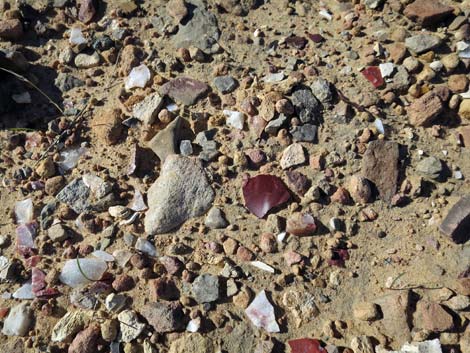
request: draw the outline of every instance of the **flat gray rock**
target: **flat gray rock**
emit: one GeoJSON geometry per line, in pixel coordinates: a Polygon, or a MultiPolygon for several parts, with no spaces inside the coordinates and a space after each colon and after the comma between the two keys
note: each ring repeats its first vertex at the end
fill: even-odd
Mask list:
{"type": "Polygon", "coordinates": [[[442,39],[437,36],[430,34],[423,33],[417,35],[406,38],[405,43],[406,47],[417,54],[421,54],[437,47],[442,43],[442,39]]]}
{"type": "Polygon", "coordinates": [[[220,36],[220,33],[216,17],[201,4],[197,2],[194,2],[195,8],[194,7],[189,15],[190,19],[187,23],[179,25],[179,30],[173,39],[177,48],[188,48],[192,46],[198,48],[207,54],[211,54],[216,53],[219,49],[218,41],[220,36]]]}
{"type": "Polygon", "coordinates": [[[161,94],[166,95],[178,102],[189,106],[195,104],[198,100],[204,96],[209,92],[210,88],[208,85],[203,82],[187,77],[180,77],[172,80],[168,82],[161,86],[160,91],[161,94]]]}
{"type": "Polygon", "coordinates": [[[166,233],[176,228],[189,219],[203,215],[212,205],[215,194],[209,183],[201,163],[198,159],[179,155],[170,155],[164,161],[159,178],[155,182],[150,188],[147,195],[149,209],[146,213],[145,220],[145,231],[150,235],[166,233]]]}
{"type": "Polygon", "coordinates": [[[64,203],[74,210],[78,214],[79,214],[87,210],[91,207],[89,200],[90,190],[85,184],[81,178],[75,179],[67,185],[57,194],[56,199],[62,203],[64,203]]]}

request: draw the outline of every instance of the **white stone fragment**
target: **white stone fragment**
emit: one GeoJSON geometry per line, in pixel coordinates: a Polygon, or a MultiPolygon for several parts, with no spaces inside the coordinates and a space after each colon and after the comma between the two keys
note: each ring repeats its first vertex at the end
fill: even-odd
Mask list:
{"type": "Polygon", "coordinates": [[[378,132],[383,135],[384,133],[385,135],[385,131],[384,126],[381,120],[382,119],[376,119],[374,122],[375,127],[376,127],[378,132]]]}
{"type": "Polygon", "coordinates": [[[125,89],[128,90],[135,88],[145,88],[151,77],[151,73],[147,66],[144,64],[141,65],[133,68],[130,73],[126,80],[125,85],[125,89]]]}
{"type": "Polygon", "coordinates": [[[76,27],[73,27],[70,32],[70,36],[69,40],[70,44],[75,45],[79,45],[87,43],[87,41],[83,35],[81,29],[76,27]]]}
{"type": "Polygon", "coordinates": [[[261,290],[257,295],[250,305],[246,308],[245,312],[248,317],[255,326],[262,328],[271,333],[278,332],[280,331],[279,325],[277,324],[274,313],[274,308],[268,300],[266,294],[264,290],[261,290]]]}
{"type": "Polygon", "coordinates": [[[32,320],[32,311],[26,303],[22,303],[12,308],[11,309],[8,316],[4,321],[3,325],[2,334],[9,336],[26,336],[30,328],[32,320]]]}
{"type": "Polygon", "coordinates": [[[240,112],[236,111],[227,110],[223,110],[223,114],[227,117],[226,121],[228,126],[230,126],[235,128],[241,130],[243,129],[244,121],[244,114],[240,112]]]}
{"type": "Polygon", "coordinates": [[[328,11],[324,9],[323,9],[319,11],[319,15],[329,21],[331,21],[333,18],[332,14],[328,11]]]}
{"type": "Polygon", "coordinates": [[[72,169],[77,165],[80,158],[80,157],[86,153],[86,148],[82,147],[73,147],[75,148],[71,148],[61,151],[59,155],[59,160],[57,164],[61,173],[67,172],[68,171],[72,169]]]}
{"type": "Polygon", "coordinates": [[[35,298],[35,297],[32,291],[32,285],[31,281],[28,281],[13,293],[13,298],[23,300],[31,300],[35,298]]]}
{"type": "Polygon", "coordinates": [[[107,265],[105,261],[95,258],[84,258],[80,259],[76,259],[68,260],[62,269],[59,279],[62,283],[74,288],[83,285],[99,280],[107,269],[107,265]]]}
{"type": "Polygon", "coordinates": [[[405,343],[399,351],[390,351],[386,349],[381,346],[376,346],[376,353],[442,353],[441,345],[439,339],[436,339],[420,342],[405,343]]]}
{"type": "Polygon", "coordinates": [[[201,325],[201,321],[200,317],[197,317],[197,318],[190,320],[187,325],[186,328],[187,331],[190,332],[194,333],[199,331],[201,325]]]}
{"type": "Polygon", "coordinates": [[[251,261],[250,263],[251,265],[260,269],[271,273],[275,273],[275,269],[268,265],[263,262],[259,261],[251,261]]]}
{"type": "Polygon", "coordinates": [[[33,205],[32,200],[33,199],[29,198],[24,200],[16,202],[15,205],[15,209],[14,211],[17,224],[25,224],[30,223],[33,219],[33,205]]]}
{"type": "Polygon", "coordinates": [[[157,254],[155,246],[149,241],[143,238],[138,238],[135,245],[135,249],[136,249],[150,256],[155,257],[157,254]]]}
{"type": "Polygon", "coordinates": [[[379,64],[379,67],[382,77],[385,78],[392,76],[393,70],[394,72],[395,67],[393,63],[383,63],[379,64]]]}
{"type": "Polygon", "coordinates": [[[118,315],[118,319],[120,323],[121,339],[122,342],[130,342],[138,337],[143,331],[146,325],[140,321],[135,312],[130,310],[125,310],[118,315]]]}
{"type": "Polygon", "coordinates": [[[438,72],[442,70],[443,68],[443,63],[441,61],[437,60],[435,61],[434,61],[429,65],[432,70],[436,72],[438,72]]]}

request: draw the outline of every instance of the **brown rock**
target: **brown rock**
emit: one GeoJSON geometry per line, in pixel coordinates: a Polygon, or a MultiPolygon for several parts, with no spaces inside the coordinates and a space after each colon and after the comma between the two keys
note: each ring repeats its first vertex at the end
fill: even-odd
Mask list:
{"type": "Polygon", "coordinates": [[[36,173],[42,178],[48,178],[53,177],[56,171],[55,165],[53,161],[52,157],[48,157],[39,162],[39,163],[36,169],[36,173]]]}
{"type": "Polygon", "coordinates": [[[470,120],[470,99],[463,99],[459,107],[459,117],[465,119],[470,120]]]}
{"type": "Polygon", "coordinates": [[[454,12],[454,8],[443,4],[436,0],[417,0],[407,6],[404,11],[405,16],[411,19],[424,26],[427,26],[435,24],[445,19],[450,16],[454,12]]]}
{"type": "Polygon", "coordinates": [[[348,189],[354,201],[358,203],[366,204],[370,200],[372,193],[369,183],[365,178],[359,175],[353,175],[349,181],[348,189]]]}
{"type": "Polygon", "coordinates": [[[426,127],[431,125],[437,116],[443,111],[444,107],[441,98],[434,92],[432,91],[427,93],[415,101],[409,106],[407,110],[410,124],[414,126],[422,126],[426,127]]]}
{"type": "Polygon", "coordinates": [[[21,21],[18,19],[9,19],[7,20],[1,20],[0,23],[0,37],[7,40],[16,40],[20,38],[23,34],[23,27],[21,21]]]}
{"type": "Polygon", "coordinates": [[[132,277],[126,274],[122,274],[122,275],[117,276],[115,280],[112,282],[112,286],[114,290],[118,292],[127,291],[131,290],[135,285],[134,280],[132,277]]]}
{"type": "Polygon", "coordinates": [[[343,187],[339,187],[333,194],[331,197],[331,201],[334,202],[341,203],[339,204],[345,205],[349,204],[351,201],[350,195],[348,191],[344,188],[343,187]]]}
{"type": "Polygon", "coordinates": [[[397,189],[398,177],[399,146],[397,143],[383,140],[377,140],[369,143],[366,151],[363,157],[361,174],[365,178],[374,183],[377,188],[380,197],[387,202],[390,202],[397,189]]]}
{"type": "Polygon", "coordinates": [[[295,171],[287,171],[286,173],[287,179],[287,183],[290,189],[299,195],[303,196],[308,189],[309,185],[309,181],[306,176],[299,172],[294,170],[295,171]]]}
{"type": "Polygon", "coordinates": [[[407,53],[407,49],[405,45],[402,43],[394,43],[387,47],[390,54],[390,58],[392,62],[396,64],[400,64],[404,59],[405,58],[407,53]]]}
{"type": "Polygon", "coordinates": [[[458,202],[453,205],[442,222],[439,228],[441,232],[450,237],[451,237],[454,242],[459,243],[463,243],[467,241],[470,237],[470,195],[464,195],[458,202]]]}
{"type": "Polygon", "coordinates": [[[255,257],[253,253],[247,248],[243,246],[239,246],[236,253],[237,257],[242,261],[252,261],[254,258],[255,257]]]}
{"type": "Polygon", "coordinates": [[[81,0],[78,2],[79,8],[79,10],[78,17],[80,21],[86,24],[92,21],[92,20],[96,13],[95,2],[95,0],[81,0]]]}
{"type": "Polygon", "coordinates": [[[458,278],[455,282],[452,289],[457,293],[461,295],[470,296],[470,277],[465,277],[461,278],[458,278]]]}
{"type": "Polygon", "coordinates": [[[282,99],[282,95],[278,92],[273,91],[268,93],[264,96],[260,106],[259,109],[259,114],[265,121],[269,121],[273,119],[274,118],[276,114],[276,110],[275,106],[276,102],[282,99]]]}
{"type": "Polygon", "coordinates": [[[210,91],[210,87],[206,83],[187,77],[180,77],[172,80],[166,83],[160,87],[160,92],[162,95],[166,95],[170,97],[174,100],[188,106],[193,105],[200,99],[206,95],[210,91]]]}
{"type": "Polygon", "coordinates": [[[122,50],[120,58],[118,73],[121,77],[129,75],[130,71],[135,67],[139,65],[139,58],[141,55],[141,50],[137,47],[133,45],[126,45],[122,50]]]}
{"type": "Polygon", "coordinates": [[[383,316],[383,318],[377,323],[382,326],[380,332],[397,341],[396,343],[399,348],[404,342],[410,342],[411,338],[411,333],[408,320],[410,313],[410,292],[407,290],[393,293],[377,299],[373,302],[380,306],[383,316]]]}
{"type": "Polygon", "coordinates": [[[454,75],[451,75],[448,80],[448,86],[450,90],[454,93],[461,93],[466,91],[467,90],[468,82],[466,75],[462,74],[458,74],[454,75]]]}
{"type": "Polygon", "coordinates": [[[66,180],[64,177],[59,175],[51,178],[47,179],[45,183],[45,190],[48,195],[54,196],[62,189],[65,184],[66,180]]]}
{"type": "Polygon", "coordinates": [[[262,250],[268,253],[276,252],[277,248],[277,244],[276,237],[271,233],[262,233],[260,237],[260,241],[259,245],[262,250]]]}
{"type": "Polygon", "coordinates": [[[470,147],[470,126],[464,126],[466,127],[462,127],[459,129],[459,133],[461,141],[462,142],[464,147],[470,147]]]}
{"type": "Polygon", "coordinates": [[[171,275],[178,273],[184,266],[184,265],[177,257],[171,256],[163,256],[159,258],[160,263],[162,263],[168,273],[171,275]]]}
{"type": "Polygon", "coordinates": [[[144,306],[141,311],[142,316],[147,320],[149,324],[153,326],[154,330],[158,333],[172,332],[179,330],[183,327],[184,321],[184,314],[182,310],[180,302],[167,302],[163,303],[161,302],[159,303],[149,303],[144,306]]]}
{"type": "Polygon", "coordinates": [[[173,17],[176,23],[180,23],[182,19],[187,16],[188,12],[187,6],[185,1],[183,0],[170,0],[167,4],[167,10],[169,14],[173,17]]]}
{"type": "Polygon", "coordinates": [[[238,247],[238,243],[235,239],[231,238],[227,238],[223,243],[224,252],[229,255],[232,255],[236,253],[238,247]]]}
{"type": "Polygon", "coordinates": [[[96,116],[93,123],[92,127],[99,141],[100,145],[112,145],[117,143],[121,137],[123,130],[121,115],[121,110],[117,108],[108,108],[101,113],[96,116]]]}
{"type": "Polygon", "coordinates": [[[149,285],[150,297],[152,301],[156,302],[160,300],[177,300],[179,297],[179,291],[174,281],[169,278],[163,277],[158,278],[150,280],[149,285]]]}
{"type": "Polygon", "coordinates": [[[414,316],[414,327],[435,332],[442,332],[450,330],[454,327],[453,318],[440,304],[422,300],[418,302],[414,316]]]}
{"type": "Polygon", "coordinates": [[[313,235],[317,228],[314,217],[308,213],[304,213],[296,212],[291,215],[287,220],[286,225],[286,231],[291,234],[299,236],[306,236],[313,235]]]}
{"type": "Polygon", "coordinates": [[[97,351],[98,341],[100,337],[100,330],[99,326],[91,325],[84,330],[78,333],[69,347],[68,353],[93,353],[97,351]]]}
{"type": "Polygon", "coordinates": [[[354,305],[353,310],[353,314],[355,318],[364,321],[372,321],[378,318],[379,314],[379,310],[377,305],[373,303],[367,302],[359,302],[354,305]]]}

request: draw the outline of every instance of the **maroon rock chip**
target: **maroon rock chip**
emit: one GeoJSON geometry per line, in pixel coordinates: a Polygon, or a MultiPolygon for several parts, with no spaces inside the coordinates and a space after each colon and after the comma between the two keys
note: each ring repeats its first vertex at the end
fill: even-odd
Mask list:
{"type": "Polygon", "coordinates": [[[300,339],[296,339],[288,341],[291,351],[291,353],[326,353],[327,351],[322,347],[321,346],[319,341],[315,339],[306,338],[302,338],[300,339]]]}
{"type": "Polygon", "coordinates": [[[369,81],[372,83],[375,88],[378,88],[384,85],[384,81],[379,68],[375,66],[370,66],[362,71],[363,76],[369,81]]]}
{"type": "Polygon", "coordinates": [[[168,96],[176,101],[184,104],[189,106],[195,104],[198,100],[204,96],[209,92],[210,88],[206,83],[191,78],[185,77],[180,77],[172,80],[164,84],[160,89],[160,93],[168,96]]]}
{"type": "Polygon", "coordinates": [[[275,176],[262,174],[249,179],[245,182],[242,188],[243,195],[245,202],[245,206],[254,214],[259,218],[263,217],[274,207],[282,205],[289,200],[290,195],[288,190],[280,178],[275,176]]]}
{"type": "Polygon", "coordinates": [[[79,12],[78,16],[80,21],[84,23],[88,23],[91,22],[96,13],[95,0],[80,0],[79,5],[79,12]]]}
{"type": "Polygon", "coordinates": [[[450,237],[451,237],[454,242],[459,243],[463,243],[467,241],[470,237],[470,195],[465,195],[455,204],[454,204],[441,224],[439,228],[441,232],[450,237]]]}
{"type": "Polygon", "coordinates": [[[424,26],[427,26],[435,24],[443,20],[453,14],[454,8],[443,4],[436,0],[417,0],[407,6],[404,11],[405,16],[415,21],[424,26]]]}
{"type": "Polygon", "coordinates": [[[307,39],[303,37],[297,36],[290,36],[285,39],[286,44],[291,47],[301,50],[304,49],[307,43],[307,39]]]}

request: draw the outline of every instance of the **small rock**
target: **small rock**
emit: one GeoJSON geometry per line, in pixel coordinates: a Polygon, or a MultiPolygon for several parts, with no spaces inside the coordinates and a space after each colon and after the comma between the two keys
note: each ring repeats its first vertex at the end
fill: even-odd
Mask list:
{"type": "Polygon", "coordinates": [[[292,127],[289,131],[291,134],[295,142],[314,142],[316,138],[317,134],[318,127],[316,125],[308,124],[302,124],[304,125],[300,125],[292,127]]]}
{"type": "Polygon", "coordinates": [[[59,223],[54,225],[49,228],[47,234],[50,239],[54,242],[62,242],[71,237],[70,231],[68,228],[59,223]]]}
{"type": "Polygon", "coordinates": [[[167,353],[215,353],[216,351],[212,342],[212,340],[197,333],[191,333],[191,334],[183,336],[171,342],[169,352],[167,353]]]}
{"type": "Polygon", "coordinates": [[[98,341],[100,338],[100,330],[99,326],[95,325],[91,325],[84,330],[78,333],[74,339],[71,345],[69,346],[68,353],[93,353],[97,351],[98,341]]]}
{"type": "Polygon", "coordinates": [[[442,332],[451,330],[454,326],[453,319],[451,315],[439,304],[422,300],[418,302],[414,315],[414,319],[415,327],[435,332],[442,332]]]}
{"type": "Polygon", "coordinates": [[[143,306],[141,313],[144,317],[157,333],[173,332],[180,330],[184,328],[184,315],[181,306],[179,302],[161,302],[157,303],[149,303],[143,306]]]}
{"type": "Polygon", "coordinates": [[[359,175],[353,175],[349,181],[348,189],[352,197],[355,202],[364,204],[368,202],[371,198],[372,194],[371,188],[368,181],[363,177],[359,175]]]}
{"type": "Polygon", "coordinates": [[[460,104],[459,111],[459,115],[460,117],[465,119],[470,120],[470,99],[464,99],[460,104]]]}
{"type": "Polygon", "coordinates": [[[117,276],[113,282],[112,281],[112,286],[115,291],[118,292],[128,291],[132,289],[135,285],[134,279],[130,276],[126,274],[122,274],[118,276],[117,276]]]}
{"type": "Polygon", "coordinates": [[[79,214],[89,209],[91,206],[88,200],[90,194],[90,190],[85,184],[81,178],[75,179],[66,186],[57,194],[56,199],[61,202],[64,203],[74,210],[78,214],[79,214]]]}
{"type": "Polygon", "coordinates": [[[444,234],[452,238],[453,241],[457,243],[464,243],[469,239],[470,229],[470,195],[465,195],[456,203],[452,207],[448,212],[446,216],[440,225],[439,230],[444,234]]]}
{"type": "Polygon", "coordinates": [[[470,305],[470,299],[468,296],[462,295],[457,295],[443,303],[445,305],[451,309],[457,311],[463,311],[467,309],[470,305]]]}
{"type": "Polygon", "coordinates": [[[238,84],[236,80],[232,77],[230,76],[219,76],[214,79],[214,85],[216,86],[217,90],[223,94],[231,93],[232,92],[237,88],[238,84]]]}
{"type": "Polygon", "coordinates": [[[122,111],[118,108],[108,108],[104,110],[93,119],[93,123],[92,127],[95,134],[98,139],[100,144],[107,145],[112,145],[118,143],[122,135],[123,131],[122,119],[121,117],[122,111]]]}
{"type": "Polygon", "coordinates": [[[288,169],[288,168],[302,164],[306,162],[306,158],[304,149],[302,145],[298,143],[293,143],[284,150],[281,158],[280,163],[282,169],[288,169]]]}
{"type": "Polygon", "coordinates": [[[185,1],[183,0],[170,0],[167,4],[167,10],[169,14],[173,17],[176,23],[179,23],[187,16],[188,12],[187,5],[185,1]]]}
{"type": "Polygon", "coordinates": [[[70,342],[76,335],[80,330],[82,330],[88,320],[87,316],[84,311],[79,310],[77,311],[71,311],[66,313],[56,324],[53,329],[51,338],[52,342],[70,342]]]}
{"type": "Polygon", "coordinates": [[[194,105],[197,101],[208,93],[210,89],[208,85],[204,83],[191,78],[185,77],[180,77],[172,80],[168,82],[161,86],[160,93],[168,96],[176,101],[189,106],[194,105]]]}
{"type": "Polygon", "coordinates": [[[86,69],[95,67],[99,66],[100,62],[100,58],[99,53],[95,52],[91,55],[84,54],[82,53],[77,55],[75,58],[74,62],[76,67],[82,69],[86,69]]]}
{"type": "Polygon", "coordinates": [[[405,43],[406,47],[413,52],[417,54],[421,54],[433,49],[441,45],[442,41],[440,37],[430,34],[422,33],[406,38],[405,43]]]}
{"type": "Polygon", "coordinates": [[[78,17],[80,21],[86,24],[91,22],[96,13],[95,2],[95,0],[79,0],[77,5],[79,6],[79,10],[78,17]]]}
{"type": "Polygon", "coordinates": [[[417,0],[412,3],[406,6],[404,11],[404,15],[414,21],[423,26],[428,26],[439,23],[439,22],[444,20],[451,15],[453,14],[454,8],[443,4],[436,0],[417,0]]]}
{"type": "Polygon", "coordinates": [[[291,234],[298,236],[308,236],[314,234],[317,228],[314,217],[307,213],[296,212],[291,215],[287,220],[286,225],[286,231],[291,234]]]}
{"type": "Polygon", "coordinates": [[[209,210],[209,211],[205,219],[204,224],[208,227],[212,229],[219,229],[227,227],[228,223],[224,217],[223,213],[222,212],[219,208],[215,207],[214,207],[209,210]]]}
{"type": "Polygon", "coordinates": [[[427,93],[415,101],[408,107],[407,111],[409,118],[410,124],[414,126],[422,126],[426,127],[431,125],[439,114],[444,110],[444,106],[441,98],[433,91],[427,93]]]}
{"type": "Polygon", "coordinates": [[[313,94],[319,101],[323,103],[327,103],[331,101],[333,95],[330,87],[330,83],[326,80],[322,78],[317,78],[310,86],[311,90],[313,94]]]}
{"type": "Polygon", "coordinates": [[[374,183],[378,190],[381,198],[388,202],[390,201],[395,194],[397,189],[398,177],[399,145],[394,142],[382,140],[377,140],[369,143],[366,151],[363,157],[362,164],[362,176],[374,183]]]}
{"type": "Polygon", "coordinates": [[[179,116],[169,124],[168,124],[166,128],[160,131],[149,141],[148,146],[158,157],[163,164],[164,160],[170,155],[178,154],[178,148],[180,131],[182,120],[179,116]]]}
{"type": "Polygon", "coordinates": [[[320,105],[318,101],[309,89],[301,89],[294,92],[291,99],[292,103],[301,122],[306,123],[310,122],[317,123],[320,109],[320,105]]]}
{"type": "Polygon", "coordinates": [[[117,317],[120,323],[120,329],[121,335],[120,340],[123,342],[130,342],[138,337],[142,333],[146,326],[146,324],[140,321],[137,315],[134,311],[129,310],[125,310],[120,313],[117,317]]]}
{"type": "Polygon", "coordinates": [[[150,280],[149,282],[150,296],[152,301],[156,302],[163,299],[164,300],[170,301],[179,299],[179,291],[174,281],[168,278],[164,277],[158,277],[160,278],[150,280]]]}
{"type": "Polygon", "coordinates": [[[427,177],[433,179],[438,179],[440,176],[442,172],[443,168],[442,162],[437,158],[433,156],[424,159],[417,164],[416,168],[417,172],[421,174],[425,177],[427,177]]]}
{"type": "Polygon", "coordinates": [[[39,162],[39,163],[36,169],[36,173],[42,178],[49,178],[55,175],[56,171],[56,168],[52,158],[50,157],[46,157],[46,158],[39,162]]]}
{"type": "Polygon", "coordinates": [[[128,90],[135,88],[145,88],[150,80],[151,76],[151,73],[149,69],[146,65],[142,64],[142,65],[132,68],[125,82],[125,89],[128,90]]]}
{"type": "Polygon", "coordinates": [[[377,305],[373,303],[369,302],[359,302],[361,303],[356,303],[353,308],[353,313],[355,318],[364,321],[372,321],[378,318],[379,314],[379,310],[377,305]]]}
{"type": "Polygon", "coordinates": [[[26,303],[21,303],[11,308],[7,317],[4,321],[2,331],[3,334],[9,336],[26,336],[31,326],[33,318],[33,313],[28,304],[26,303]]]}
{"type": "Polygon", "coordinates": [[[134,117],[138,119],[144,123],[144,125],[152,125],[155,121],[155,120],[163,105],[163,98],[157,93],[152,93],[146,97],[140,102],[134,105],[132,113],[134,117]]]}
{"type": "Polygon", "coordinates": [[[219,299],[219,281],[218,277],[208,274],[202,274],[196,278],[192,284],[192,293],[195,299],[199,303],[208,303],[216,301],[219,299]]]}

